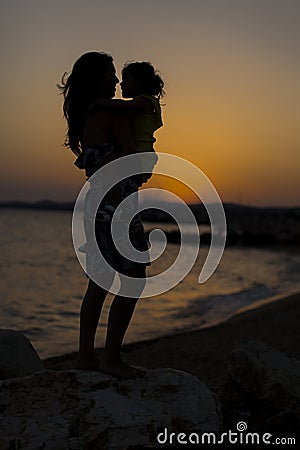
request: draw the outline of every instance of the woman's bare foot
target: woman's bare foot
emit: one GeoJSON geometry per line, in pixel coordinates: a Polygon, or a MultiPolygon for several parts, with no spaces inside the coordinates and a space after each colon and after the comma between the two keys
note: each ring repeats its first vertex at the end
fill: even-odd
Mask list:
{"type": "Polygon", "coordinates": [[[112,362],[102,360],[99,365],[99,369],[101,372],[109,374],[118,378],[127,379],[134,379],[144,377],[146,373],[146,371],[129,365],[125,363],[121,360],[119,360],[112,362]]]}

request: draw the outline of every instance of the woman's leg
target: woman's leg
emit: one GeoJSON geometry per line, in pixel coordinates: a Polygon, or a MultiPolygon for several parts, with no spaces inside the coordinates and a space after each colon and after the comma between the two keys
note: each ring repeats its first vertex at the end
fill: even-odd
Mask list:
{"type": "MultiPolygon", "coordinates": [[[[124,378],[136,378],[142,376],[144,372],[128,365],[122,361],[120,353],[123,340],[133,314],[138,298],[130,298],[117,295],[113,301],[110,309],[108,321],[104,358],[100,366],[101,370],[110,374],[124,378]]],[[[145,267],[141,266],[126,272],[127,277],[128,276],[139,278],[145,278],[145,267]]],[[[143,289],[142,287],[140,294],[143,289]]]]}
{"type": "Polygon", "coordinates": [[[80,314],[80,326],[79,349],[79,368],[84,369],[97,369],[97,362],[94,350],[94,345],[95,337],[103,303],[107,294],[107,291],[103,289],[90,279],[87,290],[83,299],[80,314]]]}

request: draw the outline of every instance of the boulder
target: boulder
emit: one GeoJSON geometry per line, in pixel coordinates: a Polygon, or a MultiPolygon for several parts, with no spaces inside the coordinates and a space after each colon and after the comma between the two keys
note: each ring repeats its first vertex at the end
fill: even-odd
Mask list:
{"type": "Polygon", "coordinates": [[[170,369],[148,370],[145,377],[134,380],[119,380],[99,372],[88,372],[75,370],[59,371],[44,370],[26,377],[1,381],[0,414],[0,429],[6,431],[0,438],[0,449],[4,450],[13,448],[54,450],[80,450],[162,448],[157,438],[160,432],[163,439],[169,433],[219,432],[221,428],[220,414],[217,400],[210,390],[196,377],[181,371],[170,369]]]}
{"type": "Polygon", "coordinates": [[[20,332],[6,329],[2,329],[0,332],[0,380],[16,377],[22,377],[44,369],[43,363],[29,340],[20,332]]]}
{"type": "Polygon", "coordinates": [[[300,362],[286,354],[282,353],[263,343],[252,341],[241,345],[232,352],[229,363],[227,377],[219,394],[223,413],[225,429],[240,421],[246,422],[250,431],[277,433],[281,432],[293,437],[297,436],[297,432],[300,428],[300,362]]]}
{"type": "Polygon", "coordinates": [[[300,409],[300,362],[286,354],[280,352],[262,343],[252,341],[237,348],[232,352],[229,370],[230,376],[241,391],[257,399],[262,403],[275,411],[290,410],[300,409]]]}

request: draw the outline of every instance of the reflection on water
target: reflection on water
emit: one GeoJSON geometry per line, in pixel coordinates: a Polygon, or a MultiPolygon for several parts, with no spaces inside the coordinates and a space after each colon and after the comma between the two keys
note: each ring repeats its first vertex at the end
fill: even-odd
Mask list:
{"type": "MultiPolygon", "coordinates": [[[[0,315],[3,327],[22,331],[28,336],[41,356],[45,357],[72,351],[77,349],[80,305],[87,281],[77,259],[72,245],[71,228],[71,213],[60,211],[9,210],[2,209],[0,230],[2,238],[2,256],[0,264],[1,288],[0,315]]],[[[298,290],[299,257],[296,253],[277,252],[252,248],[229,248],[225,250],[221,263],[215,273],[206,283],[199,285],[197,279],[208,250],[204,245],[190,274],[172,290],[159,296],[140,300],[136,309],[135,315],[126,337],[126,342],[135,341],[208,325],[227,318],[240,308],[261,299],[298,290]]],[[[166,270],[176,260],[179,248],[176,244],[168,244],[165,252],[148,269],[148,275],[152,276],[166,270]]],[[[108,308],[112,298],[110,294],[105,304],[97,338],[97,345],[103,345],[108,308]]],[[[176,224],[146,224],[147,229],[161,226],[168,231],[175,230],[176,224]]],[[[201,233],[208,230],[201,228],[201,233]]]]}

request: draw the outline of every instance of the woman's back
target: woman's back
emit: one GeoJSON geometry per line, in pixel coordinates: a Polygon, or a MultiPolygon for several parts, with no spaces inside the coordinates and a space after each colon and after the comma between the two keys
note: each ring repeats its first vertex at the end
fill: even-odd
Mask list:
{"type": "Polygon", "coordinates": [[[131,154],[137,152],[132,135],[129,121],[126,115],[111,111],[100,110],[87,116],[84,127],[81,145],[83,151],[88,148],[101,145],[105,143],[112,144],[115,148],[116,154],[119,156],[131,154]]]}
{"type": "Polygon", "coordinates": [[[83,136],[81,144],[83,151],[90,147],[92,147],[106,143],[114,143],[113,135],[112,131],[113,119],[111,114],[104,113],[104,111],[100,111],[91,115],[87,116],[84,127],[83,132],[83,136]]]}

